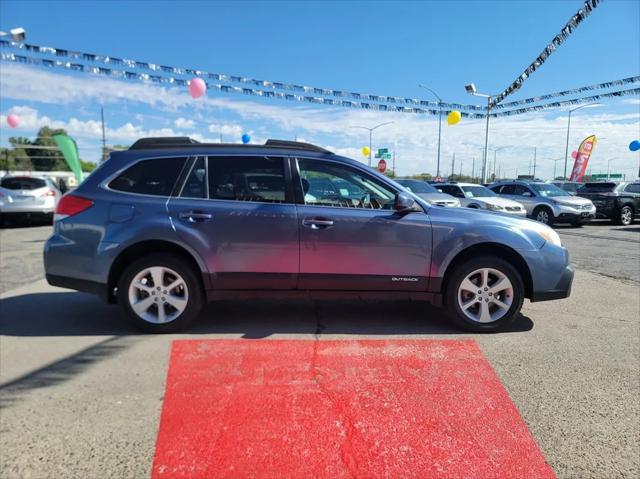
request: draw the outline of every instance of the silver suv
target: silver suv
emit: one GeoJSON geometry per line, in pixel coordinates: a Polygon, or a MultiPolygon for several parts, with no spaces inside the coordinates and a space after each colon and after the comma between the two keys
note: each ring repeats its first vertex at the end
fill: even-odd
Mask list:
{"type": "Polygon", "coordinates": [[[561,223],[570,223],[576,226],[595,218],[596,209],[591,200],[571,195],[566,191],[552,184],[539,181],[509,180],[490,185],[489,188],[501,196],[514,200],[524,205],[528,216],[544,224],[551,225],[556,222],[561,223]]]}

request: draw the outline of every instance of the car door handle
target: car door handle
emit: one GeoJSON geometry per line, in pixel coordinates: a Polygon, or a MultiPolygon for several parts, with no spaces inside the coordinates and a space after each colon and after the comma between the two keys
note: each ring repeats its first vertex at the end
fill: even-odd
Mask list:
{"type": "Polygon", "coordinates": [[[193,223],[200,222],[204,222],[208,221],[212,219],[212,214],[195,211],[186,211],[179,213],[179,218],[185,219],[189,222],[193,223]]]}
{"type": "Polygon", "coordinates": [[[324,229],[332,227],[334,225],[334,221],[330,219],[322,218],[306,218],[302,221],[303,226],[309,227],[313,229],[324,229]]]}

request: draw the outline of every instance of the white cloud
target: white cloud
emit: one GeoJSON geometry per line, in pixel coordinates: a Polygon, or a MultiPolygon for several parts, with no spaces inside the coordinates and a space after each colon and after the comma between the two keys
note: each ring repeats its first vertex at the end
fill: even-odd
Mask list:
{"type": "MultiPolygon", "coordinates": [[[[395,148],[397,169],[400,174],[436,171],[438,117],[350,109],[306,106],[291,102],[268,103],[259,101],[246,101],[244,97],[231,95],[221,98],[212,95],[192,101],[185,89],[164,87],[153,84],[132,83],[99,77],[69,75],[20,65],[4,64],[0,75],[0,88],[4,99],[35,102],[58,106],[62,109],[96,103],[113,103],[112,109],[139,106],[156,110],[154,115],[136,113],[127,117],[137,121],[115,126],[108,122],[107,135],[110,143],[128,143],[142,136],[158,136],[187,135],[202,141],[217,142],[221,133],[225,141],[237,142],[244,131],[251,133],[254,144],[268,137],[304,140],[326,146],[339,153],[365,162],[360,149],[369,142],[368,131],[351,127],[355,125],[372,125],[388,121],[395,122],[374,131],[373,148],[384,147],[395,148]],[[208,139],[196,130],[196,124],[205,124],[213,139],[208,139]],[[163,127],[149,128],[153,122],[163,127]],[[210,123],[214,114],[217,122],[210,123]],[[186,133],[179,130],[195,130],[186,133]]],[[[567,121],[566,112],[556,111],[493,119],[490,123],[489,147],[505,147],[495,154],[498,162],[510,175],[527,171],[536,146],[538,173],[549,178],[553,172],[553,158],[564,158],[567,121]]],[[[629,141],[638,137],[640,114],[624,112],[617,113],[616,102],[595,110],[583,110],[572,116],[569,152],[575,149],[584,137],[594,133],[601,139],[595,149],[591,164],[594,172],[606,167],[608,158],[620,157],[624,159],[613,164],[632,173],[637,169],[637,157],[628,151],[629,141]]],[[[477,173],[483,155],[484,135],[484,120],[462,120],[458,125],[449,126],[444,122],[442,134],[441,173],[451,170],[452,154],[456,154],[456,172],[462,162],[464,172],[470,173],[474,158],[477,173]]],[[[72,118],[62,120],[41,115],[32,107],[16,106],[11,109],[22,118],[21,130],[34,130],[43,125],[67,129],[71,135],[98,142],[101,136],[101,127],[98,121],[72,118]]],[[[637,104],[633,98],[624,100],[625,104],[637,104]]],[[[9,135],[3,132],[2,139],[9,135]]]]}
{"type": "Polygon", "coordinates": [[[207,127],[209,132],[224,136],[231,137],[236,140],[241,138],[243,133],[243,129],[240,125],[234,124],[211,124],[207,127]]]}
{"type": "Polygon", "coordinates": [[[173,121],[176,128],[189,129],[194,129],[195,127],[195,123],[194,121],[190,119],[186,119],[182,117],[180,117],[173,121]]]}

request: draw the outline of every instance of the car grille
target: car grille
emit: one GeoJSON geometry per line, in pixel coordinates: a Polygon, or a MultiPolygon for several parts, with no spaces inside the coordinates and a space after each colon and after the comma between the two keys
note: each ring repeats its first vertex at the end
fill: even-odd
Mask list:
{"type": "Polygon", "coordinates": [[[434,201],[434,205],[435,204],[438,206],[449,207],[453,207],[457,204],[455,202],[451,201],[434,201]]]}
{"type": "Polygon", "coordinates": [[[518,206],[506,206],[505,209],[507,211],[519,211],[522,209],[518,206]]]}

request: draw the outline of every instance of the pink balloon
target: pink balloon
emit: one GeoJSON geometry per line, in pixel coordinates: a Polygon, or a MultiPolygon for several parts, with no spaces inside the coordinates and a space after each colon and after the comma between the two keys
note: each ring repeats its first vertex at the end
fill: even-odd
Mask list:
{"type": "Polygon", "coordinates": [[[200,97],[204,95],[206,91],[207,87],[205,81],[200,78],[196,77],[190,81],[189,88],[190,95],[195,99],[200,97]]]}
{"type": "Polygon", "coordinates": [[[573,151],[571,154],[572,158],[576,159],[578,155],[578,152],[577,151],[573,151]]]}
{"type": "Polygon", "coordinates": [[[19,124],[19,117],[14,114],[9,114],[6,120],[8,124],[11,128],[16,128],[19,124]]]}

